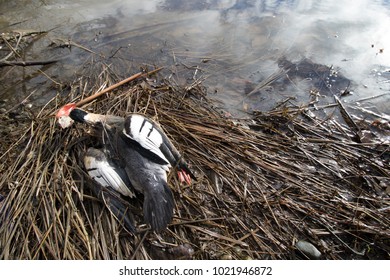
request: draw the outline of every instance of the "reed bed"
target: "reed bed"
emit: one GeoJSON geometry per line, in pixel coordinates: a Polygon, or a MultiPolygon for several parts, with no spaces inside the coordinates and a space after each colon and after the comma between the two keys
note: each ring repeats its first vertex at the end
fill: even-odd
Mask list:
{"type": "MultiPolygon", "coordinates": [[[[66,131],[59,128],[53,116],[62,105],[91,95],[86,79],[74,84],[71,91],[66,97],[56,96],[38,111],[30,111],[26,107],[18,120],[2,113],[2,136],[0,193],[6,197],[0,204],[0,259],[286,259],[315,258],[297,245],[303,241],[316,248],[324,259],[387,259],[390,253],[389,144],[373,142],[361,143],[354,138],[355,131],[333,120],[319,120],[306,109],[284,108],[264,113],[255,113],[247,120],[234,120],[214,108],[200,82],[182,86],[160,76],[138,80],[106,94],[83,107],[96,113],[111,114],[123,116],[132,112],[142,113],[158,121],[190,164],[198,180],[189,186],[180,185],[173,171],[168,178],[176,202],[173,222],[160,234],[149,231],[142,223],[142,203],[136,199],[130,201],[141,233],[134,235],[127,233],[111,215],[93,191],[94,187],[83,168],[81,155],[95,142],[87,127],[78,123],[66,131]]],[[[115,82],[115,77],[103,72],[95,84],[103,88],[115,82]]]]}

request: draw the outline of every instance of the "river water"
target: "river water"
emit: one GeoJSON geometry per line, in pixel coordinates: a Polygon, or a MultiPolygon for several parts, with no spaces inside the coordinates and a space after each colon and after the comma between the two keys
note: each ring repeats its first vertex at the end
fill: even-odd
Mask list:
{"type": "MultiPolygon", "coordinates": [[[[27,97],[32,106],[40,106],[64,89],[57,86],[75,81],[87,59],[103,62],[107,65],[116,65],[123,78],[139,71],[140,67],[163,66],[176,72],[176,82],[185,84],[203,79],[209,95],[223,109],[236,116],[251,110],[269,110],[285,100],[298,106],[314,100],[321,104],[334,103],[334,95],[341,96],[347,106],[361,106],[378,115],[390,113],[390,1],[304,0],[220,0],[191,1],[171,0],[127,1],[78,0],[4,1],[0,2],[0,32],[7,32],[24,30],[49,31],[36,37],[22,53],[21,60],[34,60],[63,59],[55,64],[43,66],[19,67],[4,67],[0,69],[0,103],[5,104],[17,104],[27,97]],[[58,48],[70,41],[84,47],[58,48]]],[[[1,59],[9,53],[0,49],[1,59]]]]}

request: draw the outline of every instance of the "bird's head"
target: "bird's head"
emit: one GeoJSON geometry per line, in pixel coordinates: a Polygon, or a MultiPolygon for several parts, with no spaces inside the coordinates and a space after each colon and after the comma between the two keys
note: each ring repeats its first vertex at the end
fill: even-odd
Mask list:
{"type": "Polygon", "coordinates": [[[76,104],[74,103],[69,103],[64,106],[57,112],[56,117],[58,120],[59,125],[63,128],[65,128],[70,127],[73,123],[74,122],[70,116],[71,111],[76,108],[76,104]]]}

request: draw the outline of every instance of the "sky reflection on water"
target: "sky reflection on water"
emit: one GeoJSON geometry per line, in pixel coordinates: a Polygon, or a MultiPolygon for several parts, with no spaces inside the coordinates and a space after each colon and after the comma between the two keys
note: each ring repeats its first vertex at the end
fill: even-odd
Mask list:
{"type": "MultiPolygon", "coordinates": [[[[115,56],[107,61],[114,64],[119,59],[129,62],[127,69],[138,69],[141,64],[149,64],[169,67],[180,64],[184,65],[199,75],[207,77],[205,83],[213,97],[222,103],[222,107],[234,112],[249,109],[267,110],[288,96],[298,96],[298,103],[305,103],[311,98],[309,92],[316,87],[315,80],[326,79],[324,72],[315,77],[313,73],[304,73],[298,77],[287,76],[275,82],[269,87],[249,97],[245,95],[271,75],[280,70],[280,59],[294,63],[307,59],[317,65],[331,66],[345,79],[341,82],[335,81],[333,87],[320,88],[324,96],[330,97],[345,89],[345,80],[351,80],[351,88],[355,94],[345,99],[351,101],[370,96],[389,93],[390,87],[390,38],[388,28],[390,24],[389,1],[377,1],[361,0],[357,1],[335,0],[318,1],[304,0],[277,1],[235,0],[181,1],[176,0],[158,1],[54,1],[38,1],[0,2],[1,14],[0,28],[4,31],[18,29],[53,30],[26,55],[33,58],[64,55],[64,51],[54,51],[40,55],[54,38],[71,39],[106,57],[115,56]]],[[[71,57],[62,65],[54,65],[45,70],[49,75],[62,80],[71,79],[75,74],[74,68],[82,65],[85,55],[80,51],[72,50],[71,57]]],[[[49,88],[50,82],[41,77],[19,82],[25,93],[38,88],[37,94],[48,95],[43,90],[49,88]]],[[[373,100],[371,105],[381,112],[390,113],[388,104],[389,96],[373,100]]],[[[18,87],[7,81],[1,86],[2,96],[13,96],[18,87]]],[[[328,102],[332,99],[323,98],[328,102]]]]}

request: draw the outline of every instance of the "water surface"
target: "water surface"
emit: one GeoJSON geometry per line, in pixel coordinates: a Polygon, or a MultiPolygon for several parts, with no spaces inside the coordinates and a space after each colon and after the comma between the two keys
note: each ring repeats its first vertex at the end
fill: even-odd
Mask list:
{"type": "MultiPolygon", "coordinates": [[[[204,83],[210,96],[217,101],[219,106],[236,116],[241,116],[243,112],[253,110],[268,110],[285,100],[296,105],[305,104],[314,100],[319,105],[334,102],[333,95],[343,95],[344,102],[353,106],[363,106],[373,112],[390,114],[389,104],[390,76],[390,5],[388,1],[304,0],[274,1],[239,0],[213,1],[180,1],[176,0],[122,1],[73,1],[46,0],[42,1],[0,1],[0,32],[19,30],[39,30],[48,32],[35,39],[21,55],[23,60],[63,59],[58,63],[42,67],[6,67],[1,70],[0,99],[12,103],[20,102],[27,97],[35,105],[42,104],[63,89],[57,84],[65,84],[75,80],[85,62],[92,57],[116,68],[123,77],[139,71],[140,67],[164,66],[177,74],[171,79],[184,84],[205,78],[204,83]],[[70,40],[90,50],[75,47],[59,48],[54,46],[70,40]]],[[[8,53],[0,52],[2,58],[8,53]]]]}

